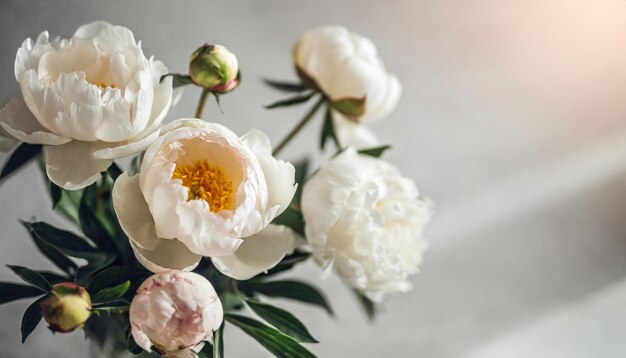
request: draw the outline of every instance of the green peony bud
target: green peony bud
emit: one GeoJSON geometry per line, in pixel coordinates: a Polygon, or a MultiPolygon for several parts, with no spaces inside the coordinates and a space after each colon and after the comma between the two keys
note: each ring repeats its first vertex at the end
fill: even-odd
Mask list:
{"type": "Polygon", "coordinates": [[[86,289],[74,283],[66,282],[54,285],[49,297],[41,303],[41,307],[43,316],[52,331],[57,332],[67,333],[83,326],[91,314],[92,305],[90,297],[86,289]]]}
{"type": "Polygon", "coordinates": [[[239,68],[238,61],[235,55],[223,46],[219,45],[210,45],[206,44],[199,48],[192,54],[189,69],[190,77],[195,84],[213,92],[224,93],[231,91],[237,87],[239,83],[239,68]]]}

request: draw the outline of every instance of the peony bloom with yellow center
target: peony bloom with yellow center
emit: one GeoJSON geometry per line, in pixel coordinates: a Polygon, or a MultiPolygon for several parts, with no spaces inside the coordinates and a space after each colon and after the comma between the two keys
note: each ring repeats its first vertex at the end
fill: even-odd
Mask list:
{"type": "Polygon", "coordinates": [[[50,39],[47,31],[40,34],[36,40],[27,39],[18,51],[15,62],[15,76],[21,88],[23,98],[13,98],[0,112],[0,145],[8,135],[26,143],[44,145],[47,174],[51,181],[66,189],[73,190],[82,188],[98,180],[101,172],[107,169],[114,159],[131,155],[143,150],[159,136],[159,129],[171,103],[172,93],[172,79],[167,77],[162,83],[159,78],[168,71],[162,62],[146,57],[129,29],[104,22],[94,22],[80,27],[71,39],[50,39]]]}
{"type": "Polygon", "coordinates": [[[140,173],[132,177],[123,172],[114,183],[113,203],[121,225],[128,237],[138,259],[149,271],[158,272],[169,269],[192,270],[203,256],[212,257],[219,270],[232,277],[249,277],[275,266],[295,245],[295,235],[287,228],[272,226],[266,229],[271,221],[289,206],[295,192],[294,176],[295,170],[290,163],[272,158],[270,141],[261,131],[253,130],[240,138],[224,126],[195,119],[181,119],[164,126],[160,136],[148,149],[144,155],[140,173]]]}

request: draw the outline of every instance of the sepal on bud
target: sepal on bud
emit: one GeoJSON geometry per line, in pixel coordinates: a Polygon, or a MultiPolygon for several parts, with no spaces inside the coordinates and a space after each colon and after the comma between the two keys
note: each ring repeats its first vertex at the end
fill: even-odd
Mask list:
{"type": "Polygon", "coordinates": [[[357,122],[359,122],[360,117],[364,116],[366,105],[366,96],[361,98],[345,98],[338,100],[332,102],[332,107],[336,110],[343,114],[348,118],[357,122]]]}
{"type": "Polygon", "coordinates": [[[239,85],[240,77],[239,65],[236,56],[225,47],[220,45],[213,45],[205,44],[199,48],[192,54],[189,67],[189,73],[192,81],[197,85],[213,92],[224,93],[232,91],[239,85]]]}
{"type": "Polygon", "coordinates": [[[71,282],[65,282],[54,285],[48,298],[41,302],[42,315],[46,322],[48,322],[50,329],[55,332],[68,333],[83,326],[91,314],[92,306],[90,296],[85,288],[71,282]]]}

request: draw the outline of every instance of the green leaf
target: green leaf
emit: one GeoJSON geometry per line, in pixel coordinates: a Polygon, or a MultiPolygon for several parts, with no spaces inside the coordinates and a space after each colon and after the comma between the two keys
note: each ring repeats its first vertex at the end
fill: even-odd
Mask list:
{"type": "Polygon", "coordinates": [[[213,332],[213,347],[212,357],[215,358],[223,358],[224,356],[223,336],[224,326],[224,321],[217,330],[213,332]]]}
{"type": "Polygon", "coordinates": [[[313,97],[316,93],[317,92],[311,92],[311,93],[300,95],[286,99],[275,102],[269,105],[265,106],[266,109],[272,109],[274,108],[290,106],[300,104],[306,102],[313,97]]]}
{"type": "Polygon", "coordinates": [[[130,308],[130,303],[126,300],[114,300],[116,301],[108,302],[105,304],[98,304],[94,303],[94,307],[93,310],[97,312],[111,314],[122,314],[128,312],[130,308]]]}
{"type": "Polygon", "coordinates": [[[88,292],[92,295],[94,295],[106,288],[118,285],[127,281],[133,282],[138,281],[142,281],[150,275],[149,272],[123,266],[113,266],[102,271],[95,275],[87,287],[88,292]]]}
{"type": "Polygon", "coordinates": [[[29,229],[29,233],[34,243],[41,253],[45,256],[54,264],[60,269],[70,275],[72,275],[76,272],[77,266],[75,263],[64,254],[51,245],[42,240],[31,231],[29,229]]]}
{"type": "Polygon", "coordinates": [[[296,207],[300,207],[302,192],[305,182],[308,176],[310,162],[309,158],[305,158],[293,164],[295,171],[295,181],[298,185],[296,192],[292,201],[292,205],[295,205],[296,207]]]}
{"type": "Polygon", "coordinates": [[[376,303],[371,300],[364,295],[360,292],[356,290],[352,290],[367,315],[368,318],[371,322],[376,316],[377,312],[377,308],[376,303]]]}
{"type": "MultiPolygon", "coordinates": [[[[60,199],[55,209],[58,212],[69,220],[74,224],[79,225],[79,218],[78,211],[83,190],[70,191],[62,189],[62,194],[60,199]]],[[[44,175],[47,181],[47,176],[44,171],[44,175]]]]}
{"type": "Polygon", "coordinates": [[[369,148],[359,150],[358,153],[378,158],[386,151],[390,149],[392,147],[389,145],[385,145],[381,146],[369,148]]]}
{"type": "Polygon", "coordinates": [[[103,253],[98,250],[83,238],[78,236],[75,234],[68,231],[62,230],[44,222],[22,222],[25,227],[30,231],[32,235],[36,235],[40,239],[68,256],[82,258],[89,260],[102,260],[104,257],[103,253]]]}
{"type": "Polygon", "coordinates": [[[301,83],[295,83],[289,82],[279,81],[268,79],[264,79],[264,82],[271,87],[278,90],[286,92],[301,92],[312,89],[305,84],[301,83]]]}
{"type": "Polygon", "coordinates": [[[228,322],[236,326],[249,335],[277,357],[282,358],[294,358],[315,357],[313,354],[301,345],[294,339],[284,334],[277,330],[248,317],[228,313],[223,316],[228,322]]]}
{"type": "Polygon", "coordinates": [[[108,173],[114,181],[118,178],[117,177],[123,173],[123,171],[114,161],[109,167],[107,170],[108,173]]]}
{"type": "Polygon", "coordinates": [[[46,292],[50,291],[52,288],[48,280],[44,276],[37,272],[22,266],[10,265],[6,265],[10,269],[24,281],[46,292]]]}
{"type": "Polygon", "coordinates": [[[319,343],[316,339],[311,336],[305,325],[289,312],[280,308],[249,299],[246,301],[249,307],[260,317],[283,333],[290,336],[303,343],[319,343]]]}
{"type": "Polygon", "coordinates": [[[55,209],[61,199],[62,195],[62,189],[58,186],[57,185],[50,181],[49,183],[50,189],[50,194],[52,201],[52,208],[55,209]]]}
{"type": "Polygon", "coordinates": [[[119,299],[123,297],[128,290],[131,284],[130,280],[126,281],[113,287],[106,288],[101,290],[93,296],[92,301],[94,304],[103,303],[114,301],[119,299]]]}
{"type": "Polygon", "coordinates": [[[301,213],[292,207],[290,205],[283,213],[274,219],[272,223],[274,224],[287,226],[300,235],[304,237],[304,226],[305,224],[302,213],[301,213]]]}
{"type": "Polygon", "coordinates": [[[332,139],[335,144],[337,148],[341,148],[334,127],[334,122],[333,120],[331,107],[330,104],[327,108],[321,134],[320,149],[324,150],[327,140],[332,139]]]}
{"type": "Polygon", "coordinates": [[[168,76],[172,76],[173,80],[172,84],[173,88],[175,88],[191,84],[193,83],[190,76],[181,74],[170,73],[170,74],[163,75],[160,80],[161,82],[168,76]]]}
{"type": "Polygon", "coordinates": [[[104,221],[97,212],[96,208],[101,200],[98,194],[98,184],[95,183],[85,188],[80,202],[79,211],[79,218],[82,230],[85,235],[93,241],[96,245],[102,249],[111,251],[113,243],[111,229],[107,230],[103,221],[104,221]]]}
{"type": "Polygon", "coordinates": [[[37,272],[40,274],[52,285],[63,282],[67,282],[72,281],[71,279],[57,274],[53,272],[39,270],[35,272],[37,272]]]}
{"type": "Polygon", "coordinates": [[[333,310],[324,296],[315,288],[308,284],[298,281],[284,280],[286,281],[256,282],[247,282],[244,284],[252,289],[252,290],[269,297],[285,298],[316,305],[325,309],[330,315],[334,315],[333,310]]]}
{"type": "Polygon", "coordinates": [[[365,111],[366,103],[366,97],[361,98],[346,98],[336,101],[332,102],[332,107],[341,113],[347,116],[347,117],[355,119],[363,115],[365,111]]]}
{"type": "Polygon", "coordinates": [[[38,288],[21,284],[6,282],[0,282],[0,304],[2,304],[25,298],[35,297],[43,294],[43,292],[38,288]]]}
{"type": "Polygon", "coordinates": [[[28,307],[23,315],[21,325],[22,343],[24,343],[28,337],[34,330],[42,319],[42,311],[40,305],[43,300],[47,298],[47,295],[37,300],[28,307]]]}
{"type": "Polygon", "coordinates": [[[88,285],[91,281],[94,275],[95,274],[107,268],[115,260],[115,256],[108,256],[103,259],[99,259],[93,260],[87,265],[79,267],[75,275],[75,281],[82,286],[88,285]]]}
{"type": "Polygon", "coordinates": [[[277,265],[266,272],[258,275],[253,278],[253,280],[265,278],[276,274],[282,272],[292,269],[296,264],[305,261],[312,255],[309,253],[296,250],[295,252],[289,255],[284,257],[277,265]]]}
{"type": "Polygon", "coordinates": [[[41,145],[34,145],[26,143],[22,143],[11,155],[4,166],[0,174],[0,182],[13,173],[20,169],[32,159],[38,155],[41,151],[42,147],[41,145]]]}

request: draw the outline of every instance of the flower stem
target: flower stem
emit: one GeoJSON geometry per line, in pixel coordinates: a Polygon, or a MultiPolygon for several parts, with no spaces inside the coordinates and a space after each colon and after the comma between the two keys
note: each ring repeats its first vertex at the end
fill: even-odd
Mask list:
{"type": "Polygon", "coordinates": [[[322,96],[305,116],[298,124],[298,125],[291,130],[287,135],[273,151],[273,155],[275,156],[280,153],[283,148],[301,131],[312,118],[317,111],[324,102],[326,98],[322,96]]]}
{"type": "Polygon", "coordinates": [[[200,97],[196,110],[195,115],[195,117],[201,119],[205,104],[208,97],[210,93],[209,89],[203,88],[200,97]]]}

